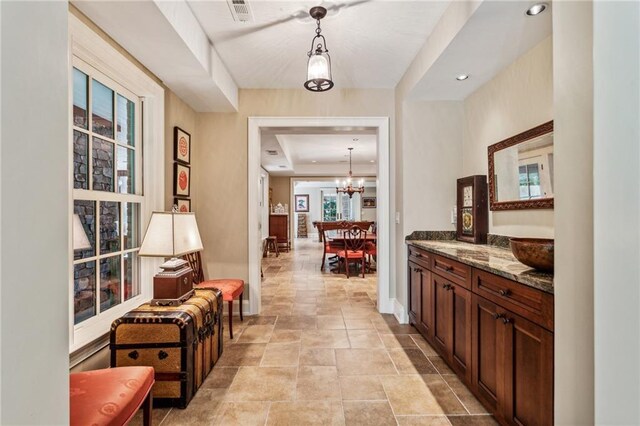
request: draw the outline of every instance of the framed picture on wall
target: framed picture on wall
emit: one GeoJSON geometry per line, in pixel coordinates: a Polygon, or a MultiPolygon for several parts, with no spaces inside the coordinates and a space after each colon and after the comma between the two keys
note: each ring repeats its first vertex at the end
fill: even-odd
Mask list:
{"type": "Polygon", "coordinates": [[[191,137],[189,133],[180,128],[176,126],[174,129],[174,160],[181,163],[186,164],[190,164],[190,159],[191,137]]]}
{"type": "Polygon", "coordinates": [[[177,197],[190,197],[190,167],[181,164],[176,162],[174,165],[174,195],[177,197]]]}
{"type": "Polygon", "coordinates": [[[362,207],[365,208],[376,208],[376,197],[362,197],[362,207]]]}
{"type": "Polygon", "coordinates": [[[309,195],[307,194],[299,194],[295,195],[295,212],[309,212],[309,195]]]}
{"type": "Polygon", "coordinates": [[[184,212],[190,212],[191,210],[191,204],[190,199],[186,198],[175,198],[174,200],[174,204],[177,205],[178,211],[179,212],[183,213],[184,212]]]}

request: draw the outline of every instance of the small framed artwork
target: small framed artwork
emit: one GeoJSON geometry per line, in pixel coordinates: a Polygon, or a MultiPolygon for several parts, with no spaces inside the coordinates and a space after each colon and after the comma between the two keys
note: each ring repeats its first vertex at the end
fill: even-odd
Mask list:
{"type": "Polygon", "coordinates": [[[362,207],[365,208],[376,208],[376,197],[362,197],[362,207]]]}
{"type": "Polygon", "coordinates": [[[185,164],[190,164],[190,158],[191,138],[190,134],[180,128],[176,126],[174,129],[174,157],[175,161],[185,164]]]}
{"type": "Polygon", "coordinates": [[[190,167],[183,165],[179,163],[174,163],[174,195],[177,197],[190,197],[190,167]]]}
{"type": "Polygon", "coordinates": [[[295,195],[295,212],[309,212],[309,195],[307,194],[297,194],[299,195],[295,195]]]}
{"type": "Polygon", "coordinates": [[[191,204],[190,199],[186,198],[175,198],[173,203],[177,206],[178,212],[182,213],[191,211],[191,204]]]}

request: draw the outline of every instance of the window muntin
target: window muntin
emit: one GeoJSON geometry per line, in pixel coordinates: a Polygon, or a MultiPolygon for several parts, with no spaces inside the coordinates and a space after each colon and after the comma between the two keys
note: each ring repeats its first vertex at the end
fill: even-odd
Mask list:
{"type": "Polygon", "coordinates": [[[132,309],[139,301],[132,300],[141,294],[140,273],[140,259],[137,254],[141,240],[142,184],[142,171],[141,102],[135,95],[82,61],[74,57],[73,80],[72,131],[74,212],[78,216],[91,247],[74,250],[73,319],[75,328],[88,326],[100,321],[101,314],[130,301],[132,309]]]}

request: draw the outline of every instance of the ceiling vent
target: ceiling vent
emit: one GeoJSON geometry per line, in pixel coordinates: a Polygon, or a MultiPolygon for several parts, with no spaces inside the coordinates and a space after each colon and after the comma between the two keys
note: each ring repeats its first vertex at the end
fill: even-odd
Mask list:
{"type": "Polygon", "coordinates": [[[287,168],[287,166],[285,165],[279,165],[279,168],[287,168]]]}
{"type": "Polygon", "coordinates": [[[278,155],[278,151],[276,150],[266,150],[267,154],[272,156],[276,156],[278,155]]]}
{"type": "Polygon", "coordinates": [[[228,5],[230,9],[231,14],[235,22],[249,22],[253,21],[251,9],[248,1],[244,0],[227,0],[228,5]]]}

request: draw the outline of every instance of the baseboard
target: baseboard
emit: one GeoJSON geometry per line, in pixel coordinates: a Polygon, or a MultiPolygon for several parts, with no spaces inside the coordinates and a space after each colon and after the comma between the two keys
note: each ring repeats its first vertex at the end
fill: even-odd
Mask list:
{"type": "Polygon", "coordinates": [[[396,298],[392,299],[394,310],[393,308],[393,313],[396,318],[400,324],[404,324],[408,323],[408,317],[404,307],[396,298]]]}

